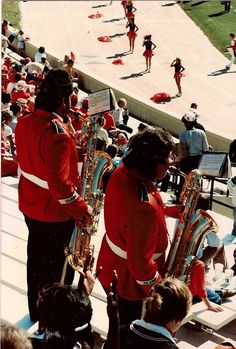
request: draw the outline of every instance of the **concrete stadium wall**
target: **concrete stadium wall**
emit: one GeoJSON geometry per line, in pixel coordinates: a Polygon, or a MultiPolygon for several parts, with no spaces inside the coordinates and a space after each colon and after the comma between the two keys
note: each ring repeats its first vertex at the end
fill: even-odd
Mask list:
{"type": "MultiPolygon", "coordinates": [[[[79,75],[79,88],[84,91],[89,93],[110,87],[114,92],[117,99],[123,97],[127,99],[129,110],[132,115],[139,120],[157,126],[164,127],[174,136],[178,138],[179,133],[183,130],[183,125],[181,121],[174,116],[161,111],[154,103],[143,98],[138,97],[130,91],[123,89],[118,89],[112,82],[112,76],[110,81],[105,81],[99,76],[95,75],[91,76],[89,71],[84,69],[78,69],[75,63],[75,70],[79,75]]],[[[217,151],[227,151],[232,140],[209,131],[207,131],[207,137],[210,145],[217,151]]],[[[38,49],[32,42],[26,42],[26,55],[32,59],[33,59],[38,49]]],[[[47,52],[47,58],[49,62],[54,68],[58,68],[62,66],[62,61],[47,52]]],[[[17,48],[17,40],[14,40],[11,46],[15,51],[17,48]]],[[[12,31],[8,31],[9,36],[12,31]]]]}

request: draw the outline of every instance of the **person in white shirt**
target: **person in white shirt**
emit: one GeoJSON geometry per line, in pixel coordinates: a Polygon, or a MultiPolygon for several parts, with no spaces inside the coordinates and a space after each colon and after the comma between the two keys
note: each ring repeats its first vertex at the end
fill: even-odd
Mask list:
{"type": "Polygon", "coordinates": [[[34,60],[36,62],[41,62],[41,58],[44,57],[46,58],[45,49],[45,47],[39,47],[38,51],[35,55],[34,60]]]}

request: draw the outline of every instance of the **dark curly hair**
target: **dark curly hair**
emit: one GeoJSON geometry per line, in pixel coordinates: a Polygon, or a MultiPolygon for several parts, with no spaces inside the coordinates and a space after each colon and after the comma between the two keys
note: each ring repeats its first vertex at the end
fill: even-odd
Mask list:
{"type": "Polygon", "coordinates": [[[125,167],[129,169],[134,169],[138,171],[146,180],[151,180],[155,179],[156,169],[156,165],[165,163],[169,153],[173,150],[174,146],[174,142],[172,137],[169,132],[161,128],[148,128],[147,130],[141,133],[135,134],[131,140],[129,145],[128,154],[124,157],[123,162],[125,167]]]}
{"type": "Polygon", "coordinates": [[[39,108],[49,112],[55,111],[60,106],[63,99],[64,98],[68,99],[72,92],[72,83],[71,79],[69,75],[65,70],[61,69],[51,69],[48,73],[45,78],[42,82],[40,86],[40,90],[36,97],[35,104],[35,110],[39,108]]]}
{"type": "Polygon", "coordinates": [[[54,342],[57,348],[56,342],[67,342],[69,348],[73,348],[73,345],[76,341],[85,340],[89,343],[93,342],[90,323],[92,315],[92,309],[90,300],[88,295],[83,291],[74,286],[68,285],[53,284],[40,292],[37,305],[40,316],[39,317],[39,329],[45,332],[44,338],[44,342],[47,342],[47,349],[50,345],[54,349],[54,342]],[[88,324],[84,330],[76,332],[76,328],[84,325],[88,324]]]}

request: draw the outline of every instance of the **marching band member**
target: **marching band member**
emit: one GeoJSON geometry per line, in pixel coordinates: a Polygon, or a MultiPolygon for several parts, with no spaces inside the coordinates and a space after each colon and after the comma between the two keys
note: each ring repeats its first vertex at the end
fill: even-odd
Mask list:
{"type": "Polygon", "coordinates": [[[123,159],[123,164],[113,172],[106,189],[104,212],[106,233],[104,236],[96,265],[104,268],[99,276],[99,280],[106,291],[108,291],[113,269],[119,274],[117,289],[120,318],[120,324],[126,324],[141,316],[142,301],[148,294],[153,284],[160,278],[165,260],[165,253],[168,243],[165,214],[178,217],[179,213],[179,207],[173,207],[165,208],[159,193],[153,181],[164,177],[169,166],[173,159],[172,151],[174,144],[171,135],[165,130],[159,128],[147,130],[134,136],[130,143],[127,155],[123,159]]]}
{"type": "MultiPolygon", "coordinates": [[[[64,246],[68,244],[75,225],[75,219],[84,219],[85,223],[91,224],[91,216],[92,210],[79,195],[80,188],[78,170],[78,158],[75,143],[66,123],[68,118],[67,114],[70,108],[70,95],[72,91],[72,84],[71,79],[66,71],[59,69],[53,69],[47,75],[41,85],[35,103],[35,112],[19,119],[16,129],[16,136],[17,156],[21,170],[21,175],[19,185],[19,208],[24,215],[29,232],[27,251],[28,255],[27,266],[28,301],[30,317],[33,322],[38,320],[36,305],[39,290],[46,284],[60,281],[64,260],[64,246]]],[[[68,268],[65,280],[67,284],[72,283],[74,274],[72,268],[68,268]]]]}

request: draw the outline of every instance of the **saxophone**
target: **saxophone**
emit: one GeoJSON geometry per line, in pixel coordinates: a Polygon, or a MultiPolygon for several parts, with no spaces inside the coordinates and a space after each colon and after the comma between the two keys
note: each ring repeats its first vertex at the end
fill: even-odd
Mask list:
{"type": "Polygon", "coordinates": [[[109,155],[102,151],[97,151],[96,148],[98,126],[96,122],[96,116],[90,117],[87,122],[83,126],[81,137],[86,137],[86,146],[87,150],[86,155],[86,159],[83,165],[81,185],[82,189],[81,192],[81,196],[85,201],[89,205],[93,208],[93,222],[91,226],[86,226],[83,224],[83,220],[78,220],[69,245],[66,249],[65,252],[67,260],[71,267],[76,270],[82,269],[89,254],[94,255],[94,246],[91,242],[91,237],[97,233],[100,215],[103,204],[103,192],[101,188],[103,174],[107,170],[111,170],[113,166],[113,162],[109,155]]]}
{"type": "MultiPolygon", "coordinates": [[[[209,231],[218,232],[218,225],[208,213],[201,209],[198,210],[194,213],[201,190],[201,175],[199,170],[195,169],[190,172],[188,176],[182,172],[177,170],[179,174],[185,178],[185,182],[180,197],[180,201],[184,206],[184,210],[179,219],[174,233],[174,237],[168,254],[165,266],[165,275],[178,278],[187,283],[189,280],[191,266],[195,260],[198,252],[203,240],[209,231]]],[[[176,170],[173,166],[172,169],[176,170]]]]}

